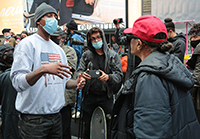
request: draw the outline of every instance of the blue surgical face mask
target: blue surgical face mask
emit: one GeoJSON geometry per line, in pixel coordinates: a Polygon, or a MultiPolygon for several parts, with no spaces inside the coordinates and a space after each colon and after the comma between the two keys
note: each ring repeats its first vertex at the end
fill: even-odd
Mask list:
{"type": "Polygon", "coordinates": [[[8,36],[4,36],[5,39],[8,39],[12,36],[10,35],[8,36]]]}
{"type": "Polygon", "coordinates": [[[99,49],[102,48],[103,45],[103,41],[101,39],[101,41],[94,43],[92,43],[92,45],[95,49],[99,49]]]}
{"type": "Polygon", "coordinates": [[[45,26],[43,26],[40,24],[47,33],[52,34],[57,30],[58,22],[55,18],[45,18],[45,26]]]}

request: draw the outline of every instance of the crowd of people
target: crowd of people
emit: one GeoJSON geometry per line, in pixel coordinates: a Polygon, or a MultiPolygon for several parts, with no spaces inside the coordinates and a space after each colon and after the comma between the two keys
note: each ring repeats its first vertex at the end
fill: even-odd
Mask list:
{"type": "Polygon", "coordinates": [[[2,139],[28,139],[41,138],[71,139],[71,118],[82,118],[84,126],[83,139],[90,139],[91,129],[90,125],[93,112],[99,105],[103,110],[106,117],[106,135],[108,139],[119,139],[138,138],[153,139],[157,138],[170,139],[198,139],[200,136],[200,117],[199,70],[200,24],[194,24],[189,33],[191,40],[191,45],[194,49],[191,59],[184,63],[184,58],[186,47],[186,40],[184,35],[176,33],[174,24],[171,18],[166,18],[163,23],[157,16],[145,15],[140,17],[133,23],[133,27],[124,30],[126,45],[128,52],[122,53],[121,39],[125,39],[121,35],[119,23],[116,23],[116,30],[115,35],[112,35],[112,42],[109,48],[104,32],[101,28],[95,27],[88,30],[85,38],[79,33],[77,33],[77,24],[73,19],[65,23],[63,29],[58,27],[58,11],[49,4],[43,3],[36,8],[34,19],[38,31],[30,36],[26,30],[17,35],[9,28],[4,28],[2,31],[4,38],[0,45],[0,85],[1,113],[2,122],[1,129],[2,139]],[[87,50],[83,52],[83,46],[79,44],[72,44],[73,39],[83,42],[86,38],[87,50]]]}

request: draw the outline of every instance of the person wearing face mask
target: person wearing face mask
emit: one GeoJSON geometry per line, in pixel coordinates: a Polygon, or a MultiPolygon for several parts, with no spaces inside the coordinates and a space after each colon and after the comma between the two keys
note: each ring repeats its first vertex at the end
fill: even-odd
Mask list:
{"type": "Polygon", "coordinates": [[[2,33],[4,37],[3,41],[1,42],[0,43],[1,44],[8,44],[14,47],[15,47],[16,43],[15,44],[15,39],[11,37],[11,31],[10,33],[11,29],[9,28],[4,28],[2,31],[2,33]]]}
{"type": "Polygon", "coordinates": [[[11,50],[11,46],[10,48],[11,45],[7,44],[1,44],[0,47],[1,45],[0,50],[1,50],[0,53],[2,58],[0,60],[0,74],[4,72],[4,71],[10,67],[11,67],[13,60],[13,53],[14,49],[13,46],[11,50]],[[12,50],[12,52],[8,52],[8,50],[10,51],[12,50]]]}
{"type": "Polygon", "coordinates": [[[77,29],[77,23],[73,20],[72,20],[66,24],[67,29],[67,33],[69,36],[67,42],[67,46],[70,46],[75,49],[77,56],[78,56],[77,67],[78,69],[80,59],[82,55],[82,45],[75,45],[70,43],[70,40],[71,38],[76,39],[82,41],[84,41],[84,38],[80,37],[82,36],[80,35],[75,32],[77,29]]]}
{"type": "MultiPolygon", "coordinates": [[[[72,117],[71,108],[74,106],[75,100],[76,89],[75,88],[73,89],[65,89],[65,103],[64,107],[60,110],[62,117],[62,126],[63,134],[62,139],[71,139],[71,119],[72,117]]],[[[68,63],[71,68],[70,70],[72,73],[72,79],[76,79],[76,72],[77,60],[77,56],[75,50],[73,48],[63,44],[63,45],[60,46],[64,51],[66,55],[68,63]]],[[[60,28],[58,28],[51,36],[51,40],[55,42],[58,46],[61,38],[61,37],[64,33],[64,31],[60,28]]]]}
{"type": "Polygon", "coordinates": [[[61,28],[57,28],[57,29],[53,34],[52,33],[50,37],[52,41],[58,45],[60,45],[60,40],[62,36],[64,33],[64,32],[61,28]]]}
{"type": "Polygon", "coordinates": [[[166,18],[164,21],[166,22],[164,23],[167,29],[168,38],[167,40],[173,44],[173,48],[170,52],[170,53],[175,55],[176,56],[183,62],[184,62],[184,57],[186,49],[186,39],[185,35],[184,35],[181,33],[179,33],[179,34],[175,32],[175,24],[173,23],[171,18],[166,18]]]}
{"type": "Polygon", "coordinates": [[[116,84],[121,82],[123,74],[122,69],[121,63],[119,55],[108,47],[104,33],[100,28],[94,27],[89,30],[87,34],[87,43],[88,51],[84,52],[81,58],[79,66],[77,71],[77,75],[81,73],[83,77],[87,79],[87,81],[84,89],[83,90],[83,99],[82,103],[83,115],[83,120],[85,123],[84,139],[89,139],[90,137],[90,123],[92,114],[96,107],[100,106],[104,110],[105,114],[108,118],[107,119],[108,134],[108,139],[110,138],[110,120],[109,115],[111,114],[113,103],[113,88],[116,84]],[[94,78],[90,76],[91,75],[86,72],[91,70],[99,70],[100,74],[102,75],[98,78],[94,78]]]}
{"type": "Polygon", "coordinates": [[[189,30],[189,34],[191,39],[190,44],[194,49],[192,56],[188,61],[186,64],[189,69],[192,69],[192,75],[195,81],[194,87],[191,89],[191,93],[193,97],[193,101],[197,116],[197,117],[200,123],[200,120],[200,88],[200,23],[196,24],[194,24],[192,28],[189,30]]]}
{"type": "Polygon", "coordinates": [[[17,139],[19,138],[18,129],[18,125],[19,113],[16,109],[15,107],[15,103],[17,92],[13,87],[10,78],[10,73],[13,60],[13,53],[14,49],[11,45],[5,44],[1,45],[0,46],[0,73],[1,71],[0,78],[0,95],[1,101],[2,119],[2,127],[1,125],[2,138],[6,138],[5,139],[9,138],[13,138],[17,139]]]}
{"type": "Polygon", "coordinates": [[[37,33],[34,34],[27,37],[21,41],[19,43],[16,47],[14,53],[14,59],[11,70],[10,76],[13,86],[17,91],[17,96],[15,105],[16,109],[20,112],[19,127],[20,138],[24,139],[35,138],[51,138],[62,139],[62,120],[61,116],[60,111],[63,107],[65,103],[64,92],[65,94],[65,89],[70,89],[75,88],[82,89],[85,83],[85,79],[79,74],[76,80],[71,79],[72,72],[70,70],[71,68],[68,64],[67,59],[65,53],[62,48],[56,44],[50,39],[50,35],[54,33],[57,29],[58,22],[57,19],[58,15],[56,10],[51,6],[43,2],[40,6],[38,6],[35,12],[34,19],[38,29],[37,33]]]}
{"type": "MultiPolygon", "coordinates": [[[[69,37],[67,39],[66,45],[71,47],[76,51],[77,59],[78,57],[77,62],[76,70],[78,68],[82,54],[83,50],[82,45],[77,45],[71,44],[71,40],[70,42],[71,39],[76,39],[82,41],[84,41],[84,38],[80,37],[82,36],[80,35],[75,32],[77,29],[77,24],[74,20],[70,20],[72,21],[69,21],[66,25],[67,30],[66,30],[69,37]]],[[[72,117],[75,118],[75,117],[79,118],[80,116],[81,102],[82,94],[82,90],[79,90],[77,104],[77,112],[76,112],[74,107],[71,109],[73,110],[72,113],[73,114],[72,117]]]]}

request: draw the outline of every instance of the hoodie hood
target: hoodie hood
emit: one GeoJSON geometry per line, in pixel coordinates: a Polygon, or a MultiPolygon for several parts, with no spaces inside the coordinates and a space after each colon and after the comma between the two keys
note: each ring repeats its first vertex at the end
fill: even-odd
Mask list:
{"type": "MultiPolygon", "coordinates": [[[[102,37],[103,45],[102,47],[105,54],[107,53],[105,52],[109,51],[107,49],[109,48],[107,44],[107,43],[104,32],[103,30],[97,27],[93,27],[96,28],[100,29],[102,33],[102,37]]],[[[94,53],[95,51],[95,49],[92,45],[91,41],[88,41],[87,42],[88,49],[94,53]]],[[[89,36],[88,32],[87,35],[87,40],[88,40],[89,36]]],[[[91,27],[91,29],[92,29],[92,28],[91,27]]]]}
{"type": "Polygon", "coordinates": [[[136,69],[132,74],[136,74],[142,71],[146,72],[150,72],[156,75],[173,83],[176,85],[181,86],[182,89],[187,90],[191,89],[192,88],[194,84],[194,80],[191,74],[185,66],[186,65],[182,64],[180,60],[175,56],[168,53],[166,54],[158,52],[153,52],[148,56],[140,63],[136,69]]]}
{"type": "Polygon", "coordinates": [[[182,33],[177,34],[175,37],[172,38],[169,38],[168,41],[172,43],[179,39],[180,39],[185,42],[186,42],[186,38],[184,34],[182,33]]]}
{"type": "Polygon", "coordinates": [[[0,44],[0,73],[3,72],[8,68],[9,68],[11,67],[4,63],[4,61],[3,56],[5,52],[11,50],[15,50],[13,49],[15,48],[10,45],[6,44],[2,44],[1,46],[0,44]]]}

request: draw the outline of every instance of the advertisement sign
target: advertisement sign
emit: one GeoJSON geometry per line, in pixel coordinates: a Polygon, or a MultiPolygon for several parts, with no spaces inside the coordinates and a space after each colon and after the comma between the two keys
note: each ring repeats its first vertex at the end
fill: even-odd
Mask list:
{"type": "Polygon", "coordinates": [[[26,29],[27,27],[30,31],[34,29],[29,29],[36,27],[33,18],[35,10],[42,2],[45,2],[49,4],[57,10],[59,14],[59,25],[61,26],[73,19],[77,22],[79,26],[78,28],[82,30],[86,30],[92,26],[94,25],[96,26],[100,26],[103,24],[105,24],[101,27],[114,28],[114,25],[112,25],[113,19],[116,18],[123,18],[124,24],[123,22],[124,26],[126,21],[125,16],[125,0],[24,0],[24,5],[25,25],[26,29]],[[73,3],[68,3],[68,2],[72,2],[73,3]]]}
{"type": "Polygon", "coordinates": [[[19,33],[24,30],[23,12],[23,0],[5,0],[7,1],[3,0],[0,0],[0,31],[4,29],[2,28],[11,28],[14,32],[18,34],[19,33]]]}
{"type": "Polygon", "coordinates": [[[130,29],[133,25],[134,21],[142,15],[142,0],[129,0],[128,3],[128,26],[130,29]]]}

